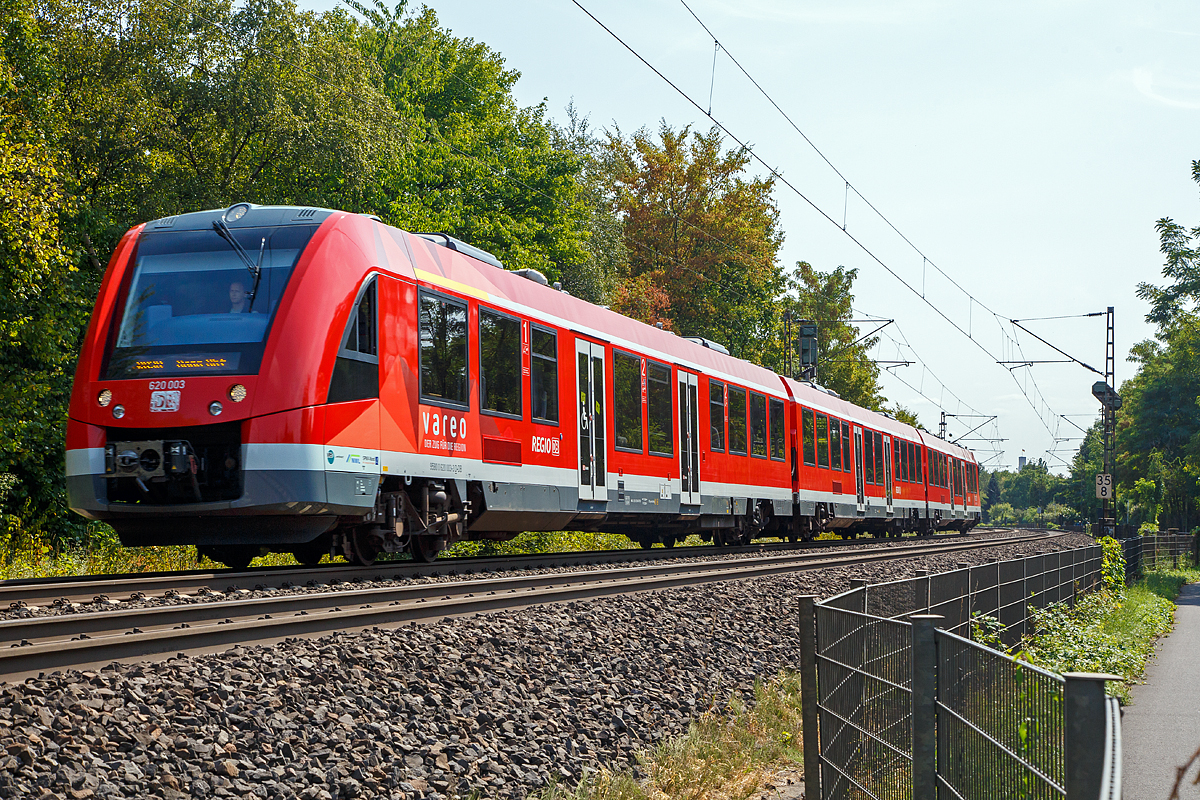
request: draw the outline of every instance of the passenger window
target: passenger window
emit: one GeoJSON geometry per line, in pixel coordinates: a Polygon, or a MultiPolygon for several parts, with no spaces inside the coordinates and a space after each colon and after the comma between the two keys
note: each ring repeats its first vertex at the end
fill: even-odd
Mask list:
{"type": "Polygon", "coordinates": [[[328,402],[333,403],[375,398],[379,397],[379,372],[378,361],[376,281],[372,280],[363,292],[351,314],[347,329],[337,356],[328,394],[328,402]]]}
{"type": "Polygon", "coordinates": [[[839,471],[842,469],[842,450],[841,429],[839,420],[831,418],[829,422],[830,450],[831,465],[834,471],[839,471]]]}
{"type": "Polygon", "coordinates": [[[869,483],[875,483],[875,437],[872,436],[870,431],[863,431],[863,480],[869,483]]]}
{"type": "Polygon", "coordinates": [[[902,443],[899,439],[892,438],[892,451],[893,461],[892,476],[893,482],[897,482],[901,480],[901,447],[902,443]]]}
{"type": "Polygon", "coordinates": [[[479,381],[482,410],[519,417],[523,416],[523,402],[521,394],[521,325],[520,320],[480,307],[478,320],[480,356],[479,381]]]}
{"type": "Polygon", "coordinates": [[[532,326],[531,335],[531,409],[533,420],[558,424],[559,418],[557,359],[557,333],[532,326]]]}
{"type": "Polygon", "coordinates": [[[652,454],[673,456],[673,415],[670,367],[647,361],[647,382],[648,390],[647,397],[649,428],[649,449],[652,454]]]}
{"type": "Polygon", "coordinates": [[[852,471],[852,459],[851,454],[852,440],[850,430],[850,426],[848,422],[844,421],[841,423],[842,427],[843,457],[842,464],[843,471],[849,473],[852,471]]]}
{"type": "Polygon", "coordinates": [[[803,444],[803,452],[804,464],[812,466],[816,465],[815,448],[815,433],[814,412],[810,409],[805,408],[802,412],[803,444]]]}
{"type": "Polygon", "coordinates": [[[714,452],[724,452],[725,446],[725,389],[724,384],[714,381],[710,381],[710,417],[709,421],[710,429],[710,449],[714,452]]]}
{"type": "Polygon", "coordinates": [[[915,477],[916,482],[920,483],[924,483],[924,480],[922,464],[922,447],[919,445],[915,445],[914,448],[915,477]]]}
{"type": "Polygon", "coordinates": [[[785,408],[783,400],[771,399],[769,405],[770,455],[772,459],[780,461],[785,460],[785,408]]]}
{"type": "Polygon", "coordinates": [[[467,360],[468,346],[467,323],[467,308],[464,303],[438,296],[422,293],[419,302],[420,382],[420,391],[422,399],[468,407],[467,360]]]}
{"type": "Polygon", "coordinates": [[[644,452],[643,431],[643,407],[641,389],[641,358],[633,356],[614,350],[614,400],[615,445],[617,449],[644,452]]]}
{"type": "Polygon", "coordinates": [[[909,443],[902,440],[894,440],[894,448],[896,448],[898,468],[895,473],[901,481],[908,482],[909,478],[909,443]]]}
{"type": "Polygon", "coordinates": [[[828,416],[819,413],[815,418],[817,460],[820,467],[825,468],[829,468],[829,453],[828,416]]]}
{"type": "Polygon", "coordinates": [[[729,428],[728,432],[729,450],[730,454],[746,455],[747,427],[746,390],[730,386],[728,390],[728,402],[729,428]]]}
{"type": "Polygon", "coordinates": [[[884,480],[884,454],[882,434],[879,432],[874,433],[875,443],[876,475],[876,483],[883,486],[884,480]]]}
{"type": "Polygon", "coordinates": [[[750,420],[751,456],[767,457],[767,405],[765,396],[757,393],[750,393],[750,420]]]}

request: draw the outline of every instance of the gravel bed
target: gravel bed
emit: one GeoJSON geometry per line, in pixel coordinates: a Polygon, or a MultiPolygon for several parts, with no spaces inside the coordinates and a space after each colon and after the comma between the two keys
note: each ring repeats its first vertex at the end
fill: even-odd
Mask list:
{"type": "Polygon", "coordinates": [[[245,798],[374,798],[525,797],[552,778],[571,785],[583,772],[603,765],[637,770],[635,753],[660,740],[684,733],[690,720],[714,704],[722,707],[731,692],[750,693],[754,680],[798,664],[793,597],[804,592],[827,596],[848,588],[851,577],[877,582],[999,558],[1010,558],[1090,543],[1090,537],[1074,535],[1046,542],[666,590],[386,629],[229,650],[225,653],[67,673],[0,686],[0,798],[240,797],[245,798]]]}
{"type": "MultiPolygon", "coordinates": [[[[249,579],[259,582],[242,587],[234,586],[221,590],[213,590],[206,587],[161,595],[137,597],[136,593],[122,597],[101,595],[89,602],[72,602],[65,598],[40,606],[19,605],[0,610],[0,620],[22,619],[122,609],[141,609],[224,601],[231,599],[274,597],[306,593],[329,593],[355,588],[367,589],[461,581],[472,578],[485,579],[501,574],[507,578],[554,573],[571,573],[642,565],[661,564],[665,561],[623,561],[528,569],[504,568],[484,572],[470,563],[448,558],[444,560],[444,567],[430,577],[408,572],[411,562],[397,562],[396,571],[391,577],[341,579],[333,578],[323,579],[318,572],[304,584],[295,584],[273,577],[269,571],[249,579]]],[[[680,558],[669,559],[669,563],[692,563],[783,555],[785,551],[744,551],[705,556],[686,556],[686,548],[680,548],[680,558]]],[[[897,540],[863,539],[854,544],[845,544],[829,550],[845,551],[872,548],[883,544],[900,549],[930,541],[910,537],[897,540]]],[[[1013,536],[1012,532],[986,531],[964,537],[972,540],[1013,536]]],[[[581,559],[595,558],[595,554],[580,554],[581,559]]],[[[520,564],[521,556],[513,556],[512,564],[520,564]]]]}

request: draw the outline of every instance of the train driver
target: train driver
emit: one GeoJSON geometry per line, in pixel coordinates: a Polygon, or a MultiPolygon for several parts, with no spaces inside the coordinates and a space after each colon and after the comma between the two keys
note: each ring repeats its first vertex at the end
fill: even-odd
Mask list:
{"type": "Polygon", "coordinates": [[[247,313],[249,310],[249,296],[244,284],[240,281],[234,281],[229,288],[229,296],[231,307],[229,313],[247,313]]]}

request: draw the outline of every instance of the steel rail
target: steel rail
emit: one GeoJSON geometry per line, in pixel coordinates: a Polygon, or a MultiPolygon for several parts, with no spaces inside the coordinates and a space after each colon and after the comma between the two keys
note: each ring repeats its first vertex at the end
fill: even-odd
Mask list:
{"type": "MultiPolygon", "coordinates": [[[[0,678],[10,679],[56,669],[239,644],[264,643],[294,637],[368,628],[393,623],[433,621],[441,618],[705,583],[875,562],[899,556],[893,546],[845,553],[805,553],[726,561],[642,566],[628,569],[601,570],[316,593],[113,612],[70,614],[1,622],[6,638],[20,634],[27,644],[14,641],[0,651],[0,678]],[[88,625],[101,635],[81,639],[78,631],[88,625]],[[61,637],[38,643],[29,642],[29,634],[61,637]],[[195,625],[184,621],[186,614],[196,614],[195,625]],[[63,630],[75,633],[75,639],[64,641],[63,630]],[[172,626],[142,630],[142,625],[172,626]]],[[[901,558],[1002,546],[1045,537],[1040,535],[998,539],[932,543],[910,548],[901,558]]]]}
{"type": "MultiPolygon", "coordinates": [[[[754,573],[773,565],[809,561],[815,566],[829,566],[828,559],[814,553],[785,554],[723,561],[687,562],[568,573],[553,573],[432,583],[414,583],[386,587],[358,588],[321,592],[300,592],[278,596],[213,601],[135,609],[69,613],[0,621],[0,644],[52,638],[69,639],[72,635],[127,631],[133,628],[164,627],[225,619],[231,616],[242,617],[322,609],[353,603],[414,602],[427,601],[439,595],[468,594],[482,589],[515,591],[551,587],[556,584],[612,580],[628,580],[674,574],[699,574],[741,569],[754,573]]],[[[855,551],[845,557],[852,563],[868,562],[897,556],[897,547],[855,551]]],[[[984,545],[981,540],[956,544],[984,545]]],[[[927,552],[928,545],[918,552],[927,552]]]]}
{"type": "Polygon", "coordinates": [[[14,603],[46,605],[58,600],[89,601],[96,597],[141,592],[147,595],[173,590],[186,592],[204,587],[218,591],[272,584],[278,587],[286,582],[302,584],[314,579],[324,582],[379,578],[422,577],[501,570],[533,569],[684,558],[699,558],[744,553],[827,549],[883,542],[905,547],[920,542],[962,539],[961,533],[947,533],[921,538],[828,540],[794,543],[763,543],[739,547],[693,546],[672,548],[584,551],[493,557],[455,557],[424,563],[407,560],[380,562],[369,568],[346,564],[327,564],[314,567],[262,567],[246,570],[200,570],[92,576],[71,576],[0,581],[0,611],[14,603]]]}

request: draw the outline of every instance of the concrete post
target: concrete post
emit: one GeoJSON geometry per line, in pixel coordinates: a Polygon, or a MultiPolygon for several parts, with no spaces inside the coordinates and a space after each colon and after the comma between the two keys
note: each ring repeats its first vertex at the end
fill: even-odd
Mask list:
{"type": "Polygon", "coordinates": [[[1121,680],[1121,676],[1098,673],[1063,673],[1066,682],[1064,694],[1065,762],[1066,800],[1094,800],[1099,796],[1105,747],[1105,680],[1121,680]]]}
{"type": "Polygon", "coordinates": [[[805,796],[814,800],[821,800],[820,777],[820,749],[818,711],[818,697],[816,655],[817,647],[816,632],[815,603],[816,595],[803,595],[798,598],[799,604],[799,629],[801,658],[800,669],[802,701],[802,726],[805,796]]]}
{"type": "Polygon", "coordinates": [[[934,624],[944,619],[941,615],[918,614],[909,617],[912,627],[911,674],[912,714],[912,798],[937,798],[936,706],[937,676],[937,654],[934,624]]]}
{"type": "Polygon", "coordinates": [[[1196,533],[1193,535],[1192,550],[1192,567],[1200,567],[1200,528],[1198,528],[1196,533]]]}

